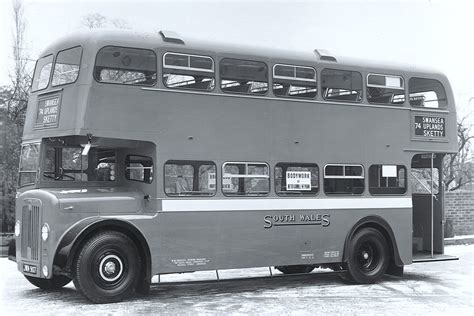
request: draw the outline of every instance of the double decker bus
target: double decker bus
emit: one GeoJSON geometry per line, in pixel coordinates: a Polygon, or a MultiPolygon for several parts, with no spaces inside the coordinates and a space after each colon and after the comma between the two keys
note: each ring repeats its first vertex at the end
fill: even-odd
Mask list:
{"type": "Polygon", "coordinates": [[[58,289],[73,280],[76,288],[88,299],[97,303],[121,301],[133,292],[148,293],[153,275],[223,269],[273,266],[285,274],[308,273],[317,267],[331,268],[353,283],[376,283],[384,274],[403,275],[403,267],[417,261],[446,259],[443,246],[443,210],[442,165],[444,154],[456,152],[456,112],[452,90],[446,77],[436,71],[342,59],[322,50],[298,52],[217,44],[185,39],[172,32],[145,34],[122,31],[99,31],[73,34],[47,47],[37,61],[27,110],[21,154],[16,211],[15,242],[8,253],[29,282],[42,289],[58,289]]]}

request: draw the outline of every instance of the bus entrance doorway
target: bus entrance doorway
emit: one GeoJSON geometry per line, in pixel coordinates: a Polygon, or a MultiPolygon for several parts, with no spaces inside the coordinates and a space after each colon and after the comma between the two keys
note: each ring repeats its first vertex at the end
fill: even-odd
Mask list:
{"type": "Polygon", "coordinates": [[[444,189],[442,179],[442,174],[443,154],[426,153],[414,155],[411,164],[412,197],[413,211],[413,262],[439,261],[446,260],[456,260],[456,257],[448,256],[444,255],[444,189]]]}

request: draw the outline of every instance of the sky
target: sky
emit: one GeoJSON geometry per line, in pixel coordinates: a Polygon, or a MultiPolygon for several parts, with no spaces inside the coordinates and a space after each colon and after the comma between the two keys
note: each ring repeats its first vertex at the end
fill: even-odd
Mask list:
{"type": "MultiPolygon", "coordinates": [[[[236,44],[270,47],[293,50],[312,50],[316,48],[328,50],[336,56],[341,56],[437,69],[447,75],[453,88],[459,115],[464,116],[472,112],[470,124],[474,124],[474,0],[431,0],[391,1],[387,0],[353,1],[324,0],[318,1],[246,1],[209,0],[205,1],[85,0],[24,0],[26,27],[25,51],[32,60],[36,59],[43,48],[59,37],[83,28],[84,15],[99,13],[110,19],[123,19],[131,29],[149,32],[157,32],[162,29],[175,31],[183,36],[236,44]]],[[[0,84],[7,84],[12,70],[12,36],[11,0],[0,0],[0,84]]]]}

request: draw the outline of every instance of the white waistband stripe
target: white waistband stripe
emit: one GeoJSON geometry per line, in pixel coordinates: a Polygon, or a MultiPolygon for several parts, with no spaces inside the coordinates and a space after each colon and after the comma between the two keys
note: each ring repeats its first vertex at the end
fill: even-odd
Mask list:
{"type": "Polygon", "coordinates": [[[365,209],[408,208],[412,208],[412,199],[404,197],[402,198],[355,198],[333,199],[238,199],[210,199],[206,200],[196,199],[170,200],[162,200],[162,211],[228,211],[251,210],[306,210],[349,209],[365,209]]]}

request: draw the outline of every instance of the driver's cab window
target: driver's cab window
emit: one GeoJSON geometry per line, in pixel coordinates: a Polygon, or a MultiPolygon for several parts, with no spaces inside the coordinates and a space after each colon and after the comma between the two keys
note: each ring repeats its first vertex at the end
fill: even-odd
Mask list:
{"type": "Polygon", "coordinates": [[[83,147],[47,147],[46,152],[44,170],[42,173],[42,179],[48,181],[48,180],[61,181],[113,181],[116,179],[115,160],[115,151],[111,149],[96,147],[91,148],[87,155],[83,155],[83,147]]]}

